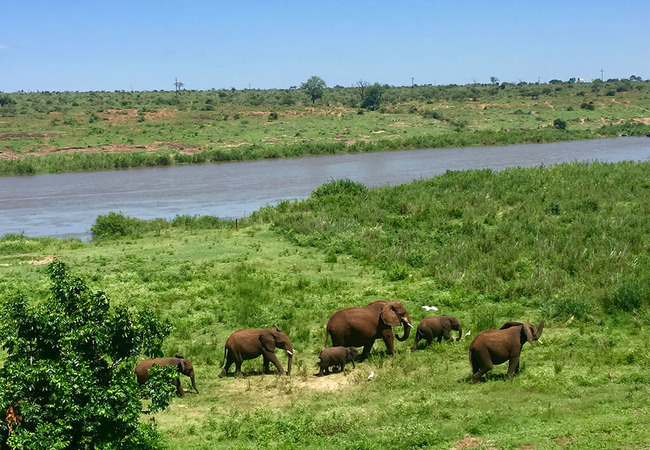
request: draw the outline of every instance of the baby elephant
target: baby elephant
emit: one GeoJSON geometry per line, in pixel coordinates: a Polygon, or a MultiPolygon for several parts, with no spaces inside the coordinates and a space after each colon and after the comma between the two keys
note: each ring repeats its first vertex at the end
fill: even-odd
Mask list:
{"type": "Polygon", "coordinates": [[[544,319],[536,329],[531,323],[513,322],[507,322],[498,330],[486,330],[479,333],[470,345],[470,361],[472,369],[472,382],[477,383],[481,376],[493,368],[493,365],[509,361],[508,375],[510,379],[518,370],[521,351],[524,343],[538,341],[543,331],[544,319]]]}
{"type": "Polygon", "coordinates": [[[355,367],[354,360],[358,355],[358,350],[354,347],[348,347],[338,346],[336,347],[330,347],[322,350],[319,356],[320,362],[319,361],[320,372],[315,376],[322,376],[325,374],[329,374],[329,367],[334,366],[339,366],[341,373],[344,369],[346,363],[351,361],[354,369],[355,367]]]}
{"type": "MultiPolygon", "coordinates": [[[[191,383],[197,394],[200,393],[196,387],[193,367],[192,363],[177,353],[174,358],[148,359],[141,362],[135,369],[138,383],[142,385],[149,380],[149,376],[148,372],[154,364],[162,366],[173,365],[177,367],[178,372],[190,377],[191,383]]],[[[184,390],[181,386],[180,379],[176,377],[174,384],[177,388],[178,395],[181,397],[185,396],[184,390]]]]}
{"type": "Polygon", "coordinates": [[[460,340],[462,336],[462,328],[457,318],[446,315],[440,315],[442,316],[427,317],[421,321],[418,325],[414,344],[411,350],[416,351],[418,347],[418,342],[423,339],[427,340],[427,345],[430,345],[434,339],[437,339],[438,343],[440,343],[443,337],[447,340],[453,340],[450,334],[451,329],[459,332],[456,341],[460,340]]]}

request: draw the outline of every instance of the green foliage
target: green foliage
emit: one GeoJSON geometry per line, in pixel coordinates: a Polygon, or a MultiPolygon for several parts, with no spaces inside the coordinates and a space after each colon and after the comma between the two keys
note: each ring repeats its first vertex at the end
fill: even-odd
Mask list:
{"type": "Polygon", "coordinates": [[[148,220],[134,218],[110,211],[108,215],[101,215],[96,218],[95,223],[91,226],[91,230],[93,237],[102,239],[109,238],[117,238],[126,236],[137,237],[141,236],[147,232],[154,231],[159,233],[162,230],[177,227],[183,227],[189,229],[208,229],[229,228],[234,227],[233,222],[224,220],[211,216],[201,216],[177,215],[174,219],[170,220],[160,218],[148,220]]]}
{"type": "Polygon", "coordinates": [[[596,109],[595,105],[594,105],[593,101],[589,101],[591,102],[585,102],[581,103],[580,108],[583,109],[592,111],[596,109]]]}
{"type": "Polygon", "coordinates": [[[565,121],[561,119],[555,119],[553,123],[554,128],[561,130],[565,130],[566,128],[566,121],[565,121]]]}
{"type": "MultiPolygon", "coordinates": [[[[13,429],[6,444],[11,448],[50,449],[146,449],[159,447],[156,428],[139,423],[141,400],[148,396],[136,383],[132,370],[134,359],[138,354],[160,355],[163,340],[173,330],[169,322],[162,322],[148,312],[130,312],[123,308],[111,309],[108,298],[102,291],[92,292],[81,279],[70,275],[62,262],[54,261],[47,269],[51,284],[51,296],[42,303],[31,307],[22,296],[6,300],[1,313],[0,340],[8,355],[0,372],[0,404],[3,410],[11,406],[17,408],[22,419],[13,429]]],[[[155,397],[154,407],[159,410],[167,406],[169,394],[155,397]]],[[[167,372],[156,377],[157,381],[169,384],[174,377],[167,372]]]]}
{"type": "Polygon", "coordinates": [[[366,88],[361,106],[361,108],[372,110],[378,109],[381,103],[383,93],[385,89],[378,83],[374,83],[374,84],[366,88]]]}
{"type": "Polygon", "coordinates": [[[312,76],[305,82],[301,84],[301,88],[305,90],[310,97],[313,105],[314,102],[315,104],[315,100],[322,98],[324,91],[327,87],[325,81],[320,78],[316,76],[312,76]]]}
{"type": "Polygon", "coordinates": [[[354,196],[365,194],[368,190],[366,186],[360,183],[352,181],[348,179],[340,179],[331,181],[320,186],[312,192],[312,196],[316,198],[321,198],[331,196],[349,195],[354,196]]]}
{"type": "Polygon", "coordinates": [[[646,279],[633,279],[622,282],[611,294],[604,298],[603,303],[606,311],[613,313],[618,311],[629,312],[637,312],[645,307],[650,306],[650,285],[646,279]]]}

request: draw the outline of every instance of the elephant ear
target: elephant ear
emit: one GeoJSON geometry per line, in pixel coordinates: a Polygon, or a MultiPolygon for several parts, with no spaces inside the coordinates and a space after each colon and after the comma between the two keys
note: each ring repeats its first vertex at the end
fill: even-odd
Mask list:
{"type": "Polygon", "coordinates": [[[521,322],[509,321],[505,323],[500,329],[501,330],[507,329],[516,326],[520,326],[525,325],[521,322]]]}
{"type": "Polygon", "coordinates": [[[534,337],[532,331],[531,331],[533,327],[529,324],[523,324],[522,329],[522,334],[525,334],[527,340],[532,344],[534,340],[534,337]]]}
{"type": "Polygon", "coordinates": [[[185,371],[185,361],[184,359],[180,359],[177,365],[177,368],[180,373],[184,373],[185,371]]]}
{"type": "Polygon", "coordinates": [[[259,339],[263,348],[269,352],[275,352],[275,341],[274,336],[272,330],[268,329],[265,329],[260,332],[259,339]]]}
{"type": "Polygon", "coordinates": [[[440,323],[442,327],[448,331],[451,331],[452,329],[451,322],[451,318],[448,316],[441,316],[440,323]]]}
{"type": "Polygon", "coordinates": [[[385,324],[389,326],[394,327],[400,326],[400,321],[398,315],[395,313],[393,305],[390,303],[386,303],[383,307],[380,314],[382,320],[385,324]]]}

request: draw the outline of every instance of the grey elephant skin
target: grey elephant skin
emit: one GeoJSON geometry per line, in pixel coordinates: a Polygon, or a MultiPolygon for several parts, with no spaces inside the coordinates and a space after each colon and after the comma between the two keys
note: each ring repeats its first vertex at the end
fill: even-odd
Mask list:
{"type": "MultiPolygon", "coordinates": [[[[192,386],[198,395],[199,392],[195,384],[195,380],[194,371],[192,363],[181,355],[177,354],[175,357],[171,358],[147,359],[141,362],[135,369],[138,383],[142,385],[149,380],[149,376],[148,372],[154,364],[164,367],[168,365],[173,365],[177,367],[179,373],[182,373],[190,378],[192,386]]],[[[181,397],[185,397],[185,392],[181,386],[180,379],[176,378],[173,383],[177,388],[178,395],[181,397]]]]}
{"type": "Polygon", "coordinates": [[[336,347],[330,347],[322,350],[319,356],[319,364],[320,370],[315,376],[322,376],[330,373],[329,367],[338,366],[340,371],[342,373],[347,362],[352,362],[353,369],[355,366],[354,360],[358,355],[358,350],[354,347],[345,347],[340,346],[336,347]]]}
{"type": "Polygon", "coordinates": [[[235,375],[240,377],[244,376],[241,372],[241,365],[243,361],[263,356],[264,366],[264,372],[269,373],[269,363],[272,362],[277,368],[279,373],[283,374],[284,370],[274,352],[276,347],[287,351],[288,357],[288,366],[286,375],[290,374],[291,370],[293,353],[294,351],[287,335],[274,324],[274,329],[241,329],[236,331],[230,335],[226,342],[224,352],[224,360],[225,366],[219,376],[222,377],[226,376],[230,366],[234,363],[236,367],[235,375]]]}
{"type": "Polygon", "coordinates": [[[531,323],[513,322],[507,322],[498,330],[486,330],[478,334],[471,344],[469,352],[472,371],[472,382],[476,384],[482,376],[496,365],[509,361],[508,375],[509,379],[518,371],[521,349],[526,342],[538,341],[543,331],[544,319],[536,329],[531,323]]]}
{"type": "Polygon", "coordinates": [[[460,340],[462,336],[462,328],[457,318],[446,315],[440,315],[442,316],[425,317],[418,325],[416,333],[415,341],[411,351],[417,351],[419,340],[426,340],[429,346],[435,338],[440,343],[443,337],[447,340],[453,340],[450,331],[458,331],[458,336],[456,341],[460,340]]]}
{"type": "Polygon", "coordinates": [[[364,360],[368,357],[375,340],[381,338],[385,343],[388,354],[394,355],[394,340],[395,336],[400,341],[405,341],[409,337],[412,326],[410,317],[400,301],[375,301],[363,307],[354,307],[342,309],[334,313],[327,322],[325,348],[330,335],[332,339],[332,346],[357,347],[364,347],[359,359],[364,360]],[[404,326],[404,332],[402,337],[394,335],[391,327],[404,326]]]}

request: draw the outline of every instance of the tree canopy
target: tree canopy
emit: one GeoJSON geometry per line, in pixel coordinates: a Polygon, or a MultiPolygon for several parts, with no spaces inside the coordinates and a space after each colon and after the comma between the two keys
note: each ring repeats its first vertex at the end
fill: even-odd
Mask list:
{"type": "Polygon", "coordinates": [[[324,80],[317,76],[312,76],[305,82],[301,84],[301,88],[305,90],[309,94],[311,98],[312,104],[316,102],[314,100],[322,98],[324,91],[327,87],[327,86],[324,80]]]}
{"type": "Polygon", "coordinates": [[[8,355],[0,372],[0,403],[5,419],[2,423],[3,432],[0,441],[10,448],[35,449],[150,449],[158,447],[159,436],[154,426],[140,423],[141,399],[152,398],[152,411],[165,408],[174,389],[171,381],[176,375],[172,370],[156,369],[151,384],[139,387],[133,373],[136,356],[142,353],[152,356],[160,355],[163,341],[173,329],[169,321],[161,321],[149,312],[131,312],[124,308],[110,308],[108,297],[102,291],[92,292],[80,278],[70,275],[64,263],[56,260],[46,268],[51,284],[49,299],[32,306],[20,295],[5,301],[0,312],[0,343],[8,355]]]}

